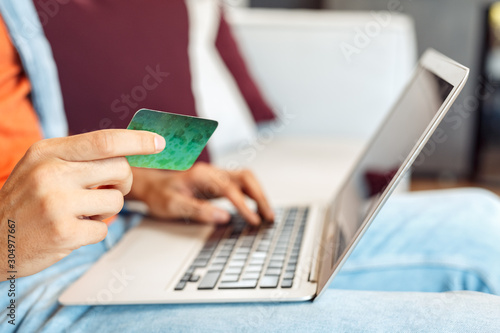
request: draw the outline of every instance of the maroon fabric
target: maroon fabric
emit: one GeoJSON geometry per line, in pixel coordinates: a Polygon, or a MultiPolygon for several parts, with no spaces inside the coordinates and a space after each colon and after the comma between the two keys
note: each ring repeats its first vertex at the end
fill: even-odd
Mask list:
{"type": "MultiPolygon", "coordinates": [[[[47,5],[49,0],[34,0],[42,24],[53,51],[58,70],[70,132],[74,134],[106,128],[125,128],[138,108],[148,108],[189,115],[196,115],[195,102],[191,87],[191,76],[188,53],[189,22],[187,9],[183,0],[87,0],[71,1],[57,6],[47,5]]],[[[274,120],[274,115],[251,77],[227,23],[222,16],[216,43],[216,47],[238,85],[256,121],[274,120]]],[[[199,160],[208,161],[208,155],[205,149],[199,160]]]]}
{"type": "Polygon", "coordinates": [[[275,115],[264,98],[251,75],[242,56],[238,46],[232,34],[231,29],[222,12],[218,33],[216,40],[216,46],[223,60],[233,76],[241,92],[249,107],[256,122],[268,121],[275,119],[275,115]]]}
{"type": "MultiPolygon", "coordinates": [[[[107,128],[125,128],[138,108],[149,108],[189,115],[196,115],[194,97],[192,93],[188,53],[188,18],[187,9],[183,0],[105,0],[86,0],[72,1],[58,6],[58,13],[47,13],[47,0],[34,0],[35,4],[46,35],[52,47],[59,74],[67,117],[71,134],[107,128]]],[[[208,155],[205,150],[199,160],[208,160],[208,155]]]]}

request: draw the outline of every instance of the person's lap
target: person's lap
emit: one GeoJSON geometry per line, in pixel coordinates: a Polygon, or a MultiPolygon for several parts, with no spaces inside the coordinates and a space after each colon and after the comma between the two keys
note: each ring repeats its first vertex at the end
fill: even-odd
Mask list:
{"type": "MultiPolygon", "coordinates": [[[[484,323],[491,325],[492,330],[500,324],[500,297],[478,293],[436,293],[445,291],[467,290],[500,293],[500,268],[494,263],[500,254],[500,221],[500,202],[492,195],[483,191],[469,190],[458,192],[438,192],[394,197],[382,211],[325,294],[313,302],[282,304],[244,304],[94,306],[60,306],[56,299],[68,285],[82,274],[119,239],[128,226],[134,223],[121,218],[111,226],[108,237],[104,242],[79,249],[52,267],[31,277],[18,279],[16,285],[17,296],[16,327],[7,324],[6,314],[7,297],[1,298],[3,320],[0,324],[2,330],[41,331],[130,331],[195,330],[207,329],[224,331],[248,329],[271,330],[301,329],[369,330],[438,329],[442,331],[471,327],[481,322],[481,330],[488,330],[484,323]],[[414,293],[392,291],[423,291],[435,293],[414,293]],[[361,291],[375,290],[380,292],[361,291]]],[[[3,281],[0,285],[2,295],[7,295],[8,283],[3,281]]]]}
{"type": "Polygon", "coordinates": [[[500,295],[500,265],[496,262],[500,254],[500,202],[497,196],[487,191],[476,189],[463,189],[452,191],[438,191],[415,193],[391,198],[354,251],[330,287],[344,289],[393,291],[413,291],[436,292],[459,290],[473,290],[500,295]]]}

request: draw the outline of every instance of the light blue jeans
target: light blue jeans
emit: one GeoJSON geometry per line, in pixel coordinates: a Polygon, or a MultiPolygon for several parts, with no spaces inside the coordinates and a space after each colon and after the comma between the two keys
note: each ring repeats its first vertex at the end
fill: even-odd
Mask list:
{"type": "Polygon", "coordinates": [[[381,212],[327,292],[316,301],[299,303],[174,305],[85,306],[61,306],[56,299],[66,287],[81,275],[104,253],[117,242],[128,228],[137,222],[138,218],[121,218],[110,227],[107,239],[99,244],[83,247],[53,266],[33,276],[17,279],[16,327],[7,323],[7,282],[0,283],[1,316],[0,331],[39,332],[95,332],[236,331],[293,331],[440,332],[462,332],[467,331],[498,332],[500,328],[500,297],[494,295],[500,293],[500,200],[486,190],[463,190],[427,192],[400,195],[391,199],[381,212]]]}

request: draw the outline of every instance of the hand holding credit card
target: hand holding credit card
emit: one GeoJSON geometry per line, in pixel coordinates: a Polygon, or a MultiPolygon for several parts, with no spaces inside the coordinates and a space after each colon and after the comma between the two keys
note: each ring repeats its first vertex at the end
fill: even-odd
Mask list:
{"type": "Polygon", "coordinates": [[[217,127],[218,123],[213,120],[170,113],[146,109],[140,109],[134,116],[127,128],[131,130],[140,130],[154,132],[164,137],[166,142],[166,148],[160,153],[153,155],[146,155],[126,156],[131,167],[136,167],[175,170],[183,171],[188,169],[193,165],[217,127]]]}

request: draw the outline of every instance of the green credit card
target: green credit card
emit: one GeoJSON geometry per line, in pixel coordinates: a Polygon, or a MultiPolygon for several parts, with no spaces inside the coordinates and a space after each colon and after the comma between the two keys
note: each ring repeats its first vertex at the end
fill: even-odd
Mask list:
{"type": "Polygon", "coordinates": [[[179,170],[187,170],[193,165],[199,156],[218,125],[216,121],[212,120],[145,109],[141,109],[135,114],[127,128],[131,130],[142,130],[156,133],[164,137],[166,141],[166,148],[160,153],[152,155],[145,155],[127,156],[129,164],[133,167],[154,168],[158,169],[179,170]]]}

